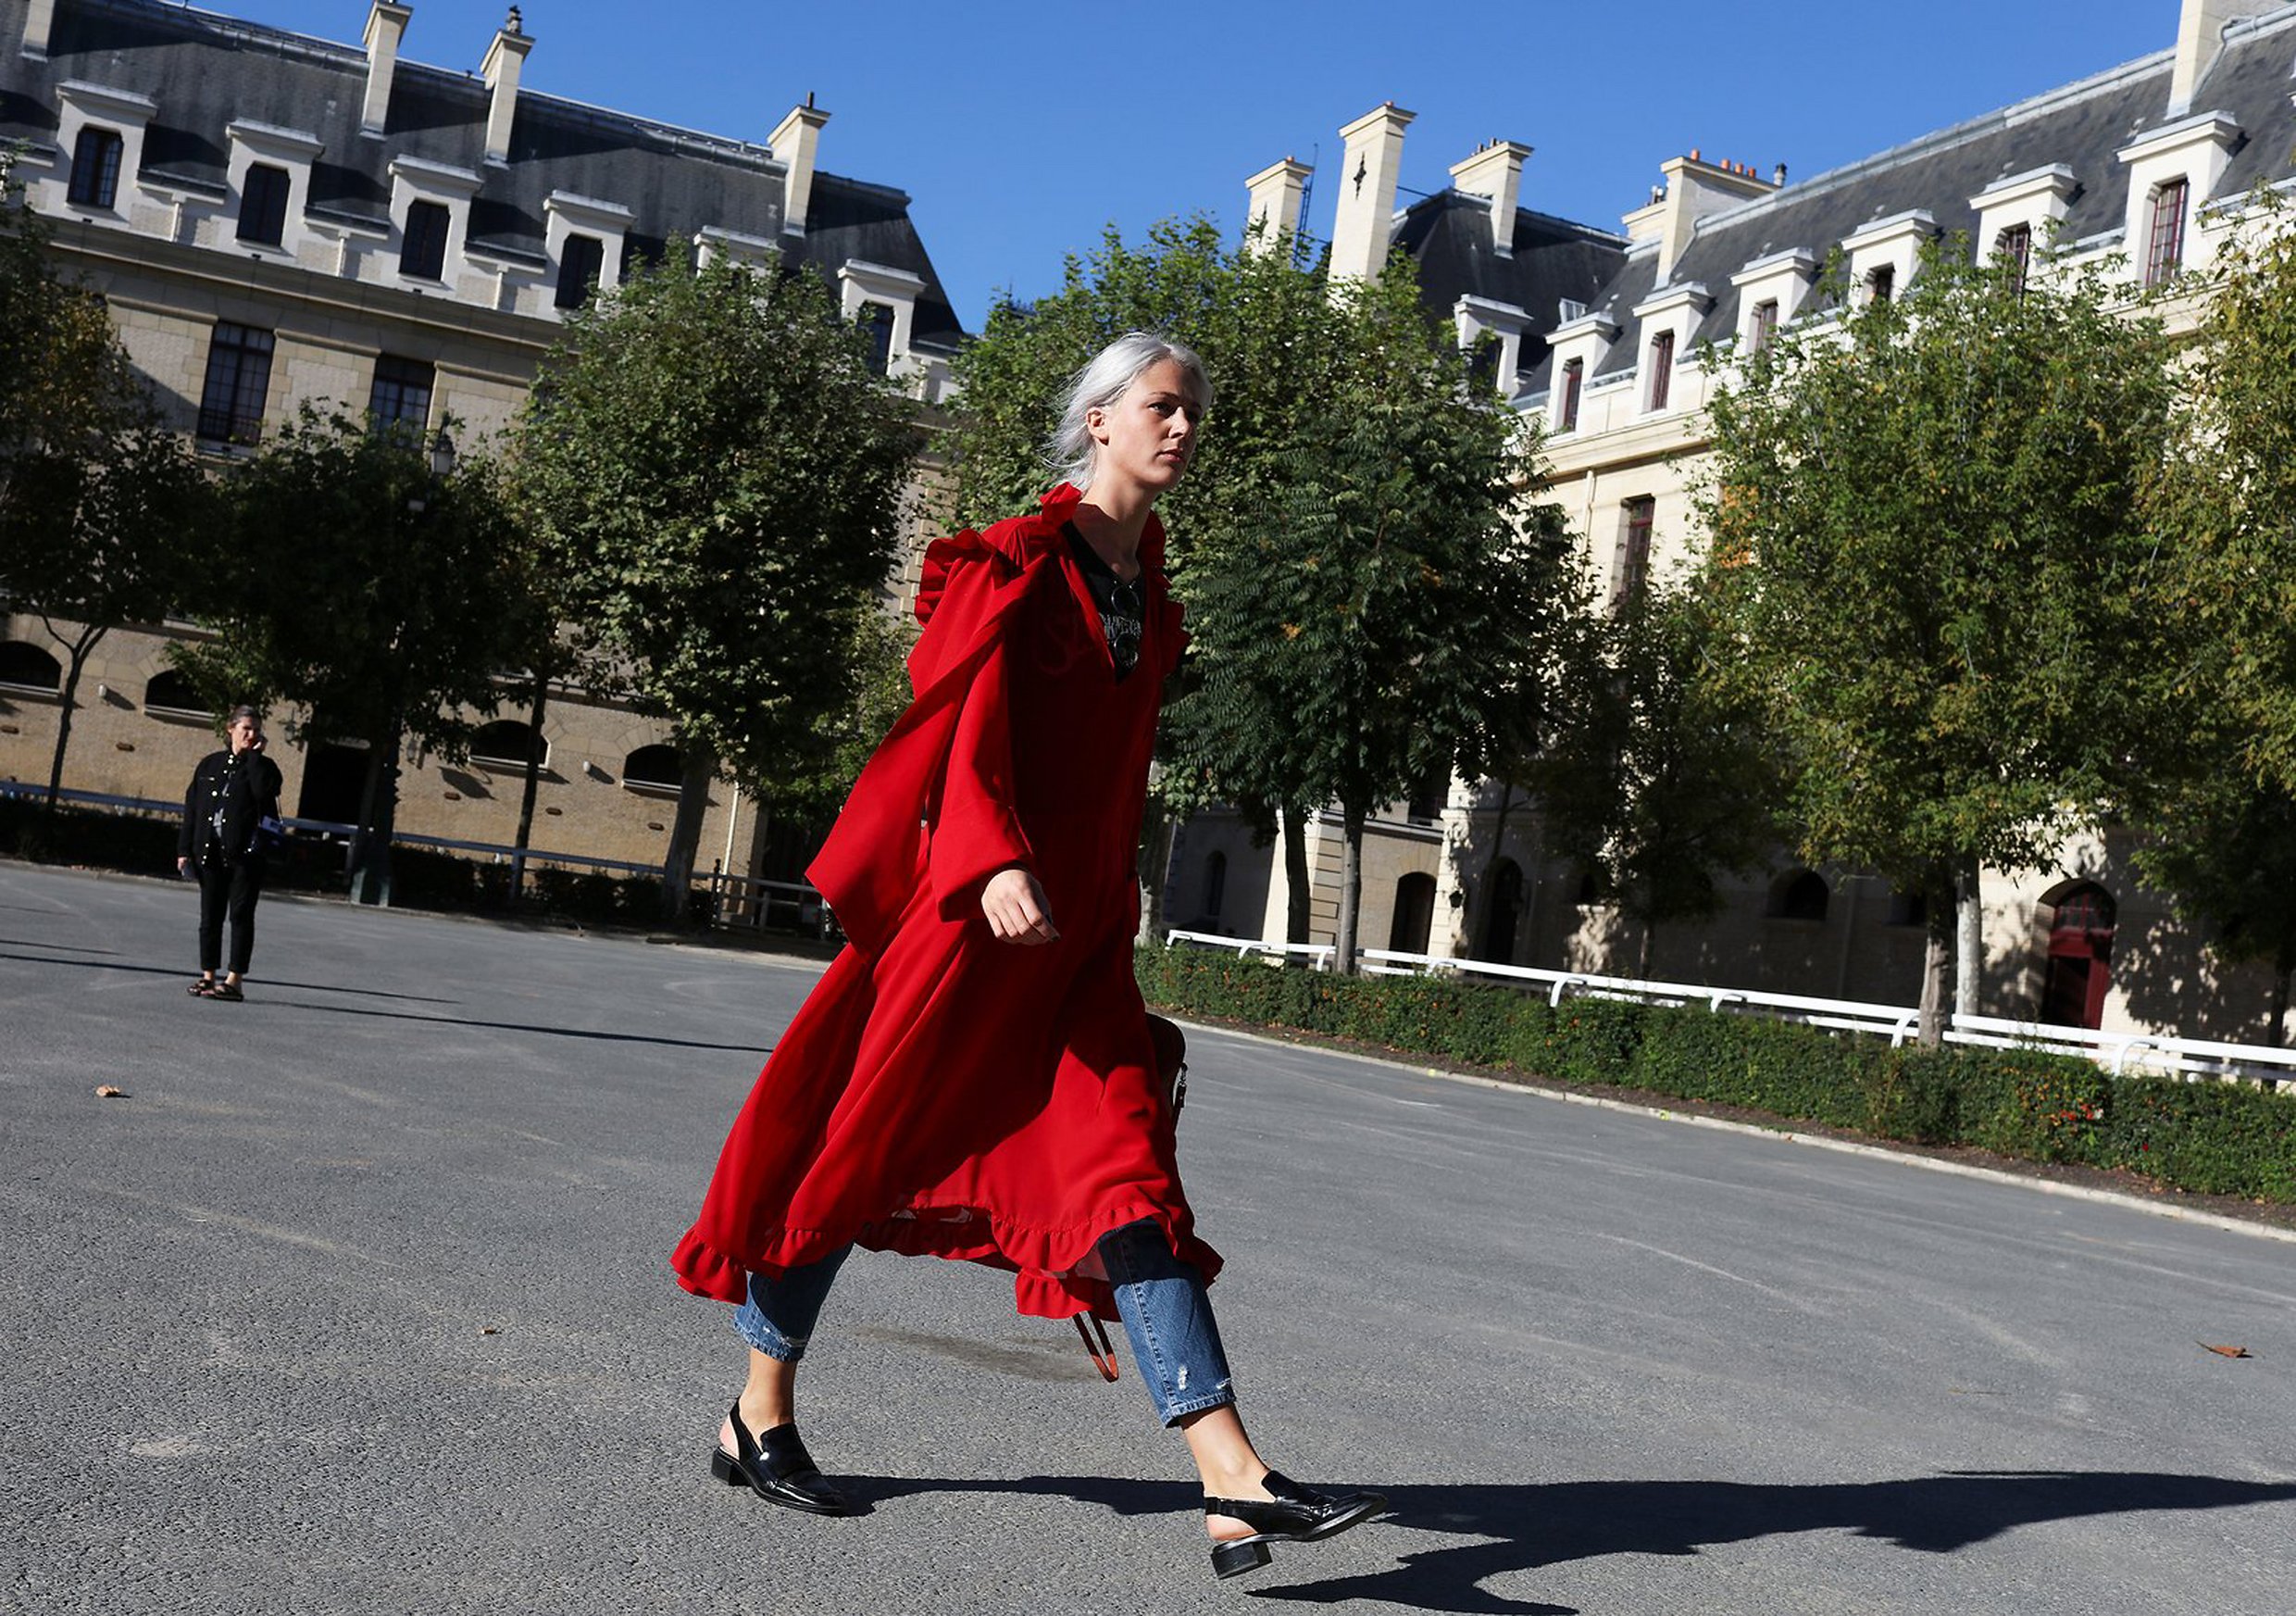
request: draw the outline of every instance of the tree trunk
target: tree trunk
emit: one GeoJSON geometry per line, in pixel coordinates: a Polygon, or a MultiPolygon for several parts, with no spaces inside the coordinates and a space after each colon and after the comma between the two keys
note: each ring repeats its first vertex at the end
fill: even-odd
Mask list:
{"type": "Polygon", "coordinates": [[[508,896],[514,906],[522,900],[527,850],[530,845],[531,827],[536,806],[541,761],[541,737],[546,710],[547,675],[538,670],[533,676],[530,708],[530,725],[536,744],[530,747],[524,774],[521,808],[515,837],[508,896]]]}
{"type": "Polygon", "coordinates": [[[1983,957],[1980,863],[1974,858],[1964,858],[1956,885],[1956,962],[1954,1010],[1957,1015],[1978,1015],[1983,957]]]}
{"type": "Polygon", "coordinates": [[[1341,883],[1337,921],[1333,969],[1337,973],[1354,975],[1357,969],[1361,875],[1361,846],[1366,810],[1357,805],[1342,802],[1343,836],[1341,883]]]}
{"type": "Polygon", "coordinates": [[[79,642],[68,641],[49,631],[69,650],[68,670],[60,691],[57,731],[43,818],[52,822],[57,807],[61,778],[76,706],[76,692],[88,657],[106,631],[98,628],[84,632],[79,642]]]}
{"type": "Polygon", "coordinates": [[[2290,1001],[2291,971],[2296,971],[2296,954],[2284,950],[2275,959],[2273,996],[2270,1004],[2266,1035],[2267,1044],[2274,1047],[2281,1046],[2285,1040],[2285,1022],[2290,1001]]]}
{"type": "Polygon", "coordinates": [[[1165,898],[1177,828],[1171,813],[1161,799],[1152,796],[1146,806],[1142,837],[1138,855],[1138,878],[1142,888],[1139,941],[1160,942],[1165,929],[1165,898]]]}
{"type": "Polygon", "coordinates": [[[1302,946],[1309,941],[1312,917],[1312,900],[1306,850],[1305,818],[1304,813],[1288,807],[1281,809],[1282,845],[1287,890],[1286,943],[1302,946]]]}
{"type": "Polygon", "coordinates": [[[1638,980],[1650,982],[1657,927],[1654,921],[1645,920],[1641,926],[1636,972],[1638,980]]]}
{"type": "Polygon", "coordinates": [[[1951,998],[1955,926],[1954,890],[1951,876],[1943,867],[1934,868],[1924,888],[1926,943],[1918,1037],[1923,1047],[1940,1047],[1951,998]]]}
{"type": "Polygon", "coordinates": [[[391,850],[395,817],[399,737],[394,732],[387,740],[379,738],[370,742],[368,770],[352,855],[352,894],[354,900],[364,905],[390,907],[392,884],[391,850]]]}
{"type": "Polygon", "coordinates": [[[697,751],[687,756],[682,774],[680,797],[663,872],[663,921],[675,927],[686,924],[688,902],[702,822],[707,807],[707,790],[716,774],[716,760],[711,754],[697,751]]]}
{"type": "MultiPolygon", "coordinates": [[[[1512,807],[1514,793],[1511,783],[1503,783],[1503,794],[1492,829],[1491,845],[1479,877],[1471,891],[1466,918],[1465,957],[1474,958],[1489,928],[1495,871],[1503,852],[1505,825],[1512,807]]],[[[1511,958],[1497,963],[1512,963],[1511,958]]]]}

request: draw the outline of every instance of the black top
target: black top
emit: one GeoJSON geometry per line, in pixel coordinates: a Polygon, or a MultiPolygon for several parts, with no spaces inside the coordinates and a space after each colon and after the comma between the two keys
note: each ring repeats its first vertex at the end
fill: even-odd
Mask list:
{"type": "Polygon", "coordinates": [[[258,751],[223,751],[210,754],[198,764],[186,796],[183,818],[179,835],[179,856],[199,864],[233,864],[263,855],[257,830],[259,820],[278,813],[282,777],[277,764],[258,751]]]}
{"type": "Polygon", "coordinates": [[[1072,521],[1062,526],[1096,606],[1118,682],[1129,674],[1138,664],[1144,622],[1143,600],[1139,577],[1122,581],[1105,560],[1086,542],[1072,521]]]}

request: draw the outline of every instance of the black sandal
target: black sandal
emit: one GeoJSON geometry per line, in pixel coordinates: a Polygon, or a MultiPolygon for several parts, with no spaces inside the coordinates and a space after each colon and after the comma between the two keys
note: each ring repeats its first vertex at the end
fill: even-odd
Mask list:
{"type": "Polygon", "coordinates": [[[747,1486],[765,1500],[791,1509],[824,1516],[844,1516],[855,1512],[849,1499],[823,1476],[810,1457],[793,1423],[778,1425],[754,1436],[742,1420],[737,1400],[728,1415],[736,1439],[736,1451],[730,1454],[721,1447],[712,1448],[711,1471],[718,1479],[731,1486],[747,1486]]]}
{"type": "Polygon", "coordinates": [[[1269,1542],[1312,1542],[1336,1535],[1386,1510],[1385,1496],[1369,1490],[1327,1495],[1296,1484],[1271,1469],[1263,1480],[1274,1501],[1204,1498],[1205,1516],[1222,1515],[1240,1520],[1254,1529],[1251,1536],[1215,1543],[1210,1553],[1217,1577],[1231,1578],[1269,1563],[1269,1542]]]}
{"type": "Polygon", "coordinates": [[[218,984],[215,979],[202,976],[188,986],[187,993],[193,997],[207,997],[212,996],[218,984]]]}
{"type": "Polygon", "coordinates": [[[227,982],[218,982],[204,996],[216,1000],[233,1002],[243,1001],[245,996],[238,984],[227,982]]]}

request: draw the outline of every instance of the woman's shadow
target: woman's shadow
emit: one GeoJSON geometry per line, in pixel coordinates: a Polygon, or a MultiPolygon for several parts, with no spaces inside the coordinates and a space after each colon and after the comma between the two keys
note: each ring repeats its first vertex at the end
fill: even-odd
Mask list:
{"type": "MultiPolygon", "coordinates": [[[[1688,1481],[1601,1481],[1505,1484],[1405,1485],[1385,1487],[1391,1511],[1379,1522],[1467,1541],[1404,1551],[1382,1572],[1255,1588],[1258,1597],[1326,1603],[1361,1598],[1441,1612],[1523,1616],[1577,1616],[1571,1608],[1514,1599],[1486,1589],[1491,1578],[1616,1554],[1694,1556],[1703,1547],[1796,1532],[1846,1530],[1918,1552],[1948,1554],[2023,1525],[2105,1514],[2232,1508],[2296,1501],[2296,1483],[2258,1483],[2207,1476],[2122,1472],[1951,1472],[1925,1477],[1868,1483],[1798,1484],[1688,1481]]],[[[980,1491],[1068,1497],[1131,1516],[1194,1509],[1197,1489],[1181,1484],[1082,1477],[1036,1477],[1007,1481],[852,1478],[854,1495],[872,1502],[919,1491],[980,1491]]],[[[1304,1549],[1279,1556],[1277,1569],[1306,1567],[1304,1549]]]]}

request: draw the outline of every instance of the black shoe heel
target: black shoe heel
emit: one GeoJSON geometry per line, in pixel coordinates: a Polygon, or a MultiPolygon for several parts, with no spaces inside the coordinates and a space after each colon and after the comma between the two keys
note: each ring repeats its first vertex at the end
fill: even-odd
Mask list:
{"type": "Polygon", "coordinates": [[[745,1486],[767,1502],[815,1515],[843,1516],[855,1512],[846,1497],[824,1477],[814,1463],[793,1424],[784,1424],[753,1434],[742,1419],[738,1401],[729,1412],[729,1422],[735,1437],[736,1448],[730,1455],[721,1447],[713,1447],[712,1473],[729,1484],[745,1486]]]}
{"type": "Polygon", "coordinates": [[[1265,1542],[1254,1539],[1217,1544],[1210,1551],[1217,1578],[1227,1579],[1258,1569],[1269,1563],[1273,1556],[1265,1542]]]}
{"type": "Polygon", "coordinates": [[[1235,1500],[1206,1497],[1204,1506],[1205,1514],[1230,1517],[1251,1527],[1253,1535],[1216,1545],[1211,1553],[1216,1575],[1225,1580],[1268,1564],[1270,1542],[1314,1542],[1338,1535],[1385,1511],[1385,1496],[1369,1490],[1328,1495],[1299,1484],[1270,1470],[1263,1480],[1271,1500],[1235,1500]]]}

